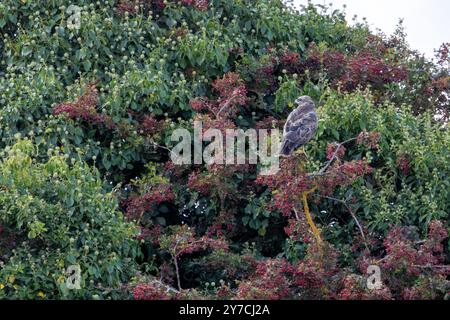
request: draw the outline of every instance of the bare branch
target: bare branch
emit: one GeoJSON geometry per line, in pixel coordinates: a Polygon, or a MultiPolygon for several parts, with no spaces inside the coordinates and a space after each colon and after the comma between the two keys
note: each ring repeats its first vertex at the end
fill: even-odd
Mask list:
{"type": "Polygon", "coordinates": [[[218,112],[216,115],[216,118],[218,118],[222,111],[223,111],[227,108],[228,108],[231,103],[236,97],[237,96],[234,96],[230,98],[218,112]]]}
{"type": "Polygon", "coordinates": [[[358,138],[354,137],[356,138],[352,138],[338,144],[333,154],[331,159],[327,161],[327,162],[323,168],[318,172],[318,175],[323,175],[325,172],[337,157],[337,154],[340,148],[344,145],[351,142],[356,140],[358,138]]]}
{"type": "Polygon", "coordinates": [[[300,221],[300,217],[295,207],[294,206],[293,210],[295,214],[297,221],[300,221]]]}
{"type": "Polygon", "coordinates": [[[154,147],[162,149],[167,151],[171,154],[176,158],[176,156],[170,148],[160,145],[153,141],[154,140],[149,140],[150,142],[154,147]]]}
{"type": "Polygon", "coordinates": [[[355,222],[359,230],[364,242],[366,249],[369,249],[365,235],[362,227],[359,221],[354,213],[351,209],[347,202],[347,201],[331,197],[327,196],[324,196],[319,194],[318,196],[323,198],[328,199],[333,201],[338,202],[344,205],[351,215],[355,222]]]}

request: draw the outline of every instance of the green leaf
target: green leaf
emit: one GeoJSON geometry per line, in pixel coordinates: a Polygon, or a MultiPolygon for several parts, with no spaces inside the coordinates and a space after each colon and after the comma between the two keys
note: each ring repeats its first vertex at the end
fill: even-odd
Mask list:
{"type": "Polygon", "coordinates": [[[258,234],[263,237],[266,235],[266,228],[262,227],[258,230],[258,234]]]}
{"type": "Polygon", "coordinates": [[[92,65],[90,61],[88,60],[87,60],[83,62],[83,66],[86,72],[88,72],[91,68],[92,65]]]}
{"type": "Polygon", "coordinates": [[[25,45],[22,49],[21,54],[23,56],[27,56],[31,54],[32,53],[32,49],[30,47],[26,46],[25,45]]]}
{"type": "Polygon", "coordinates": [[[73,197],[68,197],[66,200],[66,206],[68,207],[72,207],[74,205],[74,201],[73,197]]]}
{"type": "Polygon", "coordinates": [[[166,226],[166,219],[163,217],[157,217],[156,220],[158,224],[162,226],[166,226]]]}
{"type": "Polygon", "coordinates": [[[340,138],[339,132],[334,128],[331,129],[333,137],[337,140],[341,139],[340,138]]]}
{"type": "Polygon", "coordinates": [[[17,22],[17,15],[15,14],[10,14],[8,17],[11,23],[12,22],[14,24],[18,23],[17,22]]]}
{"type": "Polygon", "coordinates": [[[107,158],[105,155],[102,159],[102,163],[106,170],[109,170],[111,167],[111,163],[107,158]]]}

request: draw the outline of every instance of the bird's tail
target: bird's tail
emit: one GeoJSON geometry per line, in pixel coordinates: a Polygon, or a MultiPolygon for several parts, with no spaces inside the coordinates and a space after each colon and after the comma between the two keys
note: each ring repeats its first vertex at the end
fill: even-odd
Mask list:
{"type": "Polygon", "coordinates": [[[280,149],[280,155],[285,156],[290,156],[294,150],[294,146],[293,145],[290,141],[286,140],[285,141],[284,140],[280,149]]]}

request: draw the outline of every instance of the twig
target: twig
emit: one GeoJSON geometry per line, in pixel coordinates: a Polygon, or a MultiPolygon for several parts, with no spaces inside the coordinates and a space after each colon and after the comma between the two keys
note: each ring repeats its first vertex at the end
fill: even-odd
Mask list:
{"type": "Polygon", "coordinates": [[[166,150],[167,151],[175,157],[177,157],[177,155],[173,153],[173,151],[169,148],[158,144],[152,140],[150,140],[150,142],[154,147],[166,150]]]}
{"type": "Polygon", "coordinates": [[[177,247],[181,240],[179,239],[178,238],[173,249],[173,254],[171,254],[172,256],[176,271],[177,283],[179,291],[181,291],[182,290],[181,285],[179,269],[178,260],[177,247]]]}
{"type": "Polygon", "coordinates": [[[172,287],[164,283],[160,280],[153,279],[155,280],[152,282],[158,283],[160,286],[165,288],[167,292],[171,292],[177,293],[181,292],[172,287]]]}
{"type": "MultiPolygon", "coordinates": [[[[129,284],[122,284],[117,287],[118,288],[108,287],[104,287],[100,285],[95,285],[94,288],[101,290],[105,293],[109,293],[113,291],[122,290],[129,290],[135,285],[129,284]]],[[[165,288],[167,292],[173,292],[177,294],[180,292],[174,288],[153,277],[152,278],[149,283],[155,283],[157,284],[161,287],[165,288]]]]}
{"type": "Polygon", "coordinates": [[[176,271],[177,281],[178,288],[181,292],[182,289],[181,286],[180,277],[179,268],[177,258],[178,260],[177,256],[173,256],[173,259],[176,271]]]}
{"type": "Polygon", "coordinates": [[[300,217],[295,207],[294,206],[293,210],[295,214],[297,221],[300,221],[300,217]]]}
{"type": "Polygon", "coordinates": [[[327,174],[326,170],[327,170],[335,159],[337,159],[337,154],[339,150],[343,145],[353,141],[358,139],[357,138],[357,137],[346,140],[346,141],[343,142],[338,144],[330,160],[328,160],[324,166],[317,172],[309,173],[306,174],[307,177],[316,177],[323,176],[327,174]]]}
{"type": "Polygon", "coordinates": [[[323,175],[325,172],[336,158],[337,158],[337,154],[339,150],[343,145],[351,142],[357,140],[357,137],[353,138],[352,138],[338,144],[330,160],[328,160],[324,167],[318,172],[318,175],[323,175]]]}
{"type": "Polygon", "coordinates": [[[338,202],[344,205],[351,215],[355,222],[357,226],[364,241],[364,242],[366,249],[369,249],[365,235],[362,227],[359,221],[354,213],[351,209],[350,207],[345,200],[342,200],[335,198],[327,196],[324,196],[319,194],[318,196],[323,198],[338,202]]]}
{"type": "MultiPolygon", "coordinates": [[[[178,259],[178,258],[183,252],[183,250],[179,251],[180,252],[177,251],[178,247],[179,244],[182,239],[178,239],[173,249],[173,254],[171,251],[170,253],[172,257],[175,267],[176,271],[177,283],[178,288],[180,291],[182,290],[180,278],[181,278],[179,270],[178,259]]],[[[191,248],[195,244],[203,242],[202,240],[198,240],[190,243],[191,248]]]]}
{"type": "Polygon", "coordinates": [[[222,107],[218,112],[216,115],[216,118],[218,118],[221,112],[227,108],[228,108],[231,103],[236,97],[237,96],[234,96],[230,98],[222,107]]]}

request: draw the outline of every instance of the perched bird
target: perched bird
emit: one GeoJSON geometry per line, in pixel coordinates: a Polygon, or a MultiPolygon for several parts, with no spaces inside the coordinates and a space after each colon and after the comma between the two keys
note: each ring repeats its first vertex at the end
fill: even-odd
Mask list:
{"type": "Polygon", "coordinates": [[[294,150],[308,143],[313,137],[316,131],[318,121],[313,100],[308,96],[301,96],[295,100],[294,106],[297,108],[291,112],[286,121],[283,132],[283,139],[281,145],[280,154],[284,156],[291,156],[294,150]]]}
{"type": "MultiPolygon", "coordinates": [[[[312,139],[317,129],[318,121],[313,100],[308,96],[301,96],[295,100],[294,104],[296,108],[289,115],[285,124],[283,132],[283,140],[281,146],[280,154],[284,156],[291,156],[296,149],[305,145],[312,139]]],[[[301,200],[303,203],[303,209],[308,223],[316,239],[320,254],[322,254],[322,248],[323,242],[320,235],[320,231],[314,223],[313,218],[310,212],[307,200],[308,194],[312,193],[317,187],[313,187],[311,190],[302,192],[301,196],[301,200]]],[[[300,167],[303,172],[304,164],[301,160],[300,167]]]]}

